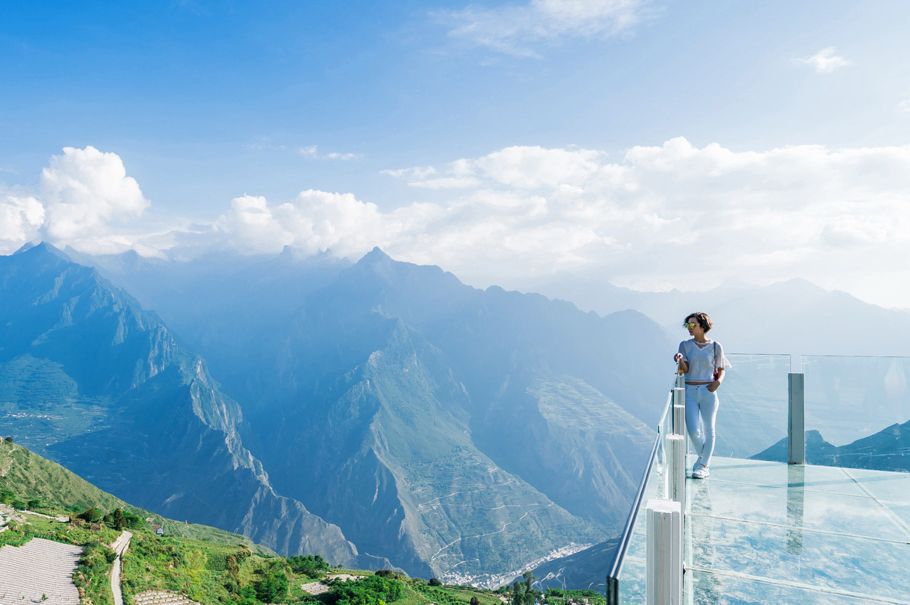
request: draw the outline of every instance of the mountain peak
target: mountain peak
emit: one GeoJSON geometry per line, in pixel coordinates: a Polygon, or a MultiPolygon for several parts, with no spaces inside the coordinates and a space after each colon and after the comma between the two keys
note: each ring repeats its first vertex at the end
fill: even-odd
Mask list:
{"type": "Polygon", "coordinates": [[[384,252],[379,246],[375,246],[371,251],[361,258],[360,263],[369,264],[378,263],[382,262],[383,263],[393,261],[393,259],[384,252]]]}
{"type": "Polygon", "coordinates": [[[22,246],[13,253],[13,256],[26,254],[39,255],[50,255],[67,261],[71,260],[64,252],[46,241],[40,241],[36,242],[28,242],[22,246]]]}

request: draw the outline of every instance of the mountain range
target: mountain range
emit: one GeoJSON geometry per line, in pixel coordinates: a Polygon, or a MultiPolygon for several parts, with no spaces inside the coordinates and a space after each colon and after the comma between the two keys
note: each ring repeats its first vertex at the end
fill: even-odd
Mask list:
{"type": "MultiPolygon", "coordinates": [[[[133,253],[92,257],[42,244],[0,259],[0,429],[128,500],[156,512],[241,532],[283,554],[316,553],[334,562],[369,567],[397,566],[413,574],[493,586],[536,564],[561,581],[583,567],[601,580],[640,477],[673,366],[667,353],[675,350],[676,316],[698,307],[711,310],[728,351],[738,351],[736,342],[775,343],[805,353],[808,341],[834,346],[829,324],[847,312],[876,336],[887,322],[899,338],[905,316],[797,280],[763,288],[740,285],[718,289],[711,308],[697,295],[645,294],[619,290],[601,306],[614,311],[604,316],[540,295],[469,287],[438,267],[397,262],[377,248],[354,264],[326,254],[308,257],[288,248],[281,255],[254,257],[224,254],[181,261],[144,258],[133,253]],[[659,321],[623,308],[628,302],[651,311],[659,321]]],[[[786,396],[785,371],[761,356],[725,389],[729,438],[736,434],[736,394],[752,393],[758,415],[779,415],[777,395],[786,396]]],[[[881,427],[902,416],[904,367],[895,361],[862,373],[882,377],[881,394],[890,403],[868,425],[881,427]]],[[[830,405],[829,391],[841,392],[849,375],[821,360],[807,380],[830,405]]],[[[749,455],[780,437],[774,418],[762,418],[768,429],[742,444],[749,455]]],[[[857,427],[820,426],[838,436],[857,427]]]]}
{"type": "MultiPolygon", "coordinates": [[[[842,446],[837,446],[827,442],[818,430],[810,430],[806,431],[806,463],[808,464],[879,470],[910,472],[910,420],[902,424],[894,424],[878,432],[842,446]]],[[[765,450],[753,456],[755,460],[785,461],[788,455],[787,440],[783,439],[765,450]]]]}
{"type": "Polygon", "coordinates": [[[0,278],[7,295],[0,313],[12,333],[23,333],[3,349],[2,366],[19,390],[4,397],[2,428],[113,492],[152,510],[239,531],[284,553],[319,552],[334,562],[357,561],[366,566],[398,565],[411,573],[494,585],[529,564],[614,537],[623,522],[653,435],[650,428],[663,400],[668,341],[658,326],[635,311],[601,317],[565,303],[493,288],[477,291],[437,268],[397,262],[377,249],[352,266],[324,257],[301,259],[289,252],[277,258],[180,265],[128,256],[97,259],[94,269],[74,263],[48,245],[42,245],[2,259],[0,278]]]}
{"type": "Polygon", "coordinates": [[[716,326],[711,335],[726,345],[728,351],[740,353],[767,353],[826,355],[910,355],[910,312],[904,309],[889,309],[863,301],[845,292],[824,289],[804,279],[794,279],[762,286],[733,280],[711,289],[701,290],[694,284],[692,291],[643,292],[615,286],[603,279],[581,280],[571,276],[537,285],[537,291],[554,298],[570,300],[580,308],[606,314],[626,309],[634,309],[646,315],[662,326],[675,338],[685,338],[685,332],[679,327],[685,315],[695,311],[709,312],[716,326]]]}
{"type": "Polygon", "coordinates": [[[243,446],[236,427],[242,415],[236,402],[222,395],[202,359],[185,351],[157,315],[144,311],[133,298],[112,286],[93,269],[76,264],[46,243],[0,259],[0,430],[123,499],[162,514],[237,531],[282,551],[311,551],[340,562],[355,562],[358,553],[339,528],[310,513],[299,501],[277,495],[259,461],[243,446]]]}

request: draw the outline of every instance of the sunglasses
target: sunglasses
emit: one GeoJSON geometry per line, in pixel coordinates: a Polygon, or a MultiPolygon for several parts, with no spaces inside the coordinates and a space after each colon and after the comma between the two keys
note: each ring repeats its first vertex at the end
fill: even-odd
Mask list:
{"type": "Polygon", "coordinates": [[[684,322],[683,325],[684,328],[694,328],[698,326],[699,325],[695,322],[684,322]]]}

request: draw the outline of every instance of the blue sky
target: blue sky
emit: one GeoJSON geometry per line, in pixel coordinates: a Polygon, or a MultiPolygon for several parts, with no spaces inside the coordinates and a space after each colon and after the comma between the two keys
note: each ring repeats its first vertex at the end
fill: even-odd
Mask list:
{"type": "MultiPolygon", "coordinates": [[[[389,171],[421,167],[448,174],[456,160],[476,161],[504,149],[597,150],[601,164],[623,164],[624,154],[636,146],[659,147],[680,136],[699,151],[714,143],[736,154],[761,153],[792,146],[823,146],[826,150],[904,147],[910,138],[909,4],[902,2],[699,3],[622,0],[540,1],[536,2],[159,2],[3,3],[0,7],[0,82],[0,188],[20,196],[30,192],[50,211],[54,204],[42,198],[42,169],[66,147],[116,154],[148,203],[140,214],[119,223],[115,212],[102,216],[104,226],[120,225],[120,235],[193,222],[216,223],[236,197],[261,195],[271,209],[307,190],[351,194],[384,216],[397,210],[431,203],[447,209],[495,190],[507,198],[530,187],[494,176],[496,185],[421,186],[389,171]]],[[[637,281],[641,265],[609,266],[590,253],[569,252],[564,269],[601,271],[607,277],[648,288],[674,285],[665,274],[637,281]]],[[[400,256],[467,267],[485,260],[419,246],[422,234],[408,233],[411,244],[400,246],[400,256]]],[[[489,274],[475,276],[477,283],[494,281],[521,256],[520,245],[489,274]]],[[[818,258],[801,275],[824,284],[835,277],[814,272],[818,258]]],[[[901,188],[873,192],[880,201],[901,195],[901,188]]],[[[389,240],[357,233],[358,241],[374,240],[394,249],[389,240]]],[[[769,270],[756,277],[766,281],[789,276],[769,270]]],[[[88,230],[82,241],[112,234],[88,230]]],[[[730,275],[711,274],[698,279],[718,281],[730,275]]],[[[486,227],[476,222],[467,227],[472,234],[486,227]]],[[[651,209],[657,218],[666,218],[666,209],[651,209]]],[[[617,235],[598,233],[609,244],[617,235]]]]}

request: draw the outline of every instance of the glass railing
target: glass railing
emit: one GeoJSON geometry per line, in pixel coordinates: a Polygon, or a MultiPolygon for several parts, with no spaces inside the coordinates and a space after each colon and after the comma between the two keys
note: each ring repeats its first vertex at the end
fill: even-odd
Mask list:
{"type": "MultiPolygon", "coordinates": [[[[727,372],[720,396],[715,456],[731,458],[757,458],[786,462],[788,454],[788,419],[790,412],[789,373],[803,374],[806,464],[862,468],[878,470],[910,470],[910,447],[906,436],[910,427],[910,357],[792,356],[788,354],[729,354],[732,367],[727,372]]],[[[672,391],[667,398],[649,459],[607,578],[607,605],[644,603],[646,598],[647,544],[645,507],[649,500],[669,497],[665,436],[672,434],[672,391]]]]}
{"type": "Polygon", "coordinates": [[[791,356],[786,354],[737,354],[728,354],[732,366],[727,372],[722,386],[718,393],[720,403],[717,420],[715,456],[749,458],[787,439],[788,406],[788,374],[791,370],[791,356]]]}
{"type": "Polygon", "coordinates": [[[910,357],[826,356],[802,356],[802,370],[805,375],[805,418],[807,463],[812,464],[887,470],[907,470],[910,466],[910,450],[905,437],[902,443],[900,426],[910,422],[910,357]]]}
{"type": "Polygon", "coordinates": [[[667,497],[668,487],[667,483],[665,437],[672,432],[672,390],[667,396],[662,414],[657,425],[657,433],[646,468],[617,548],[616,554],[606,582],[607,590],[606,601],[608,605],[643,603],[646,596],[646,521],[643,515],[639,514],[648,500],[667,497]]]}

